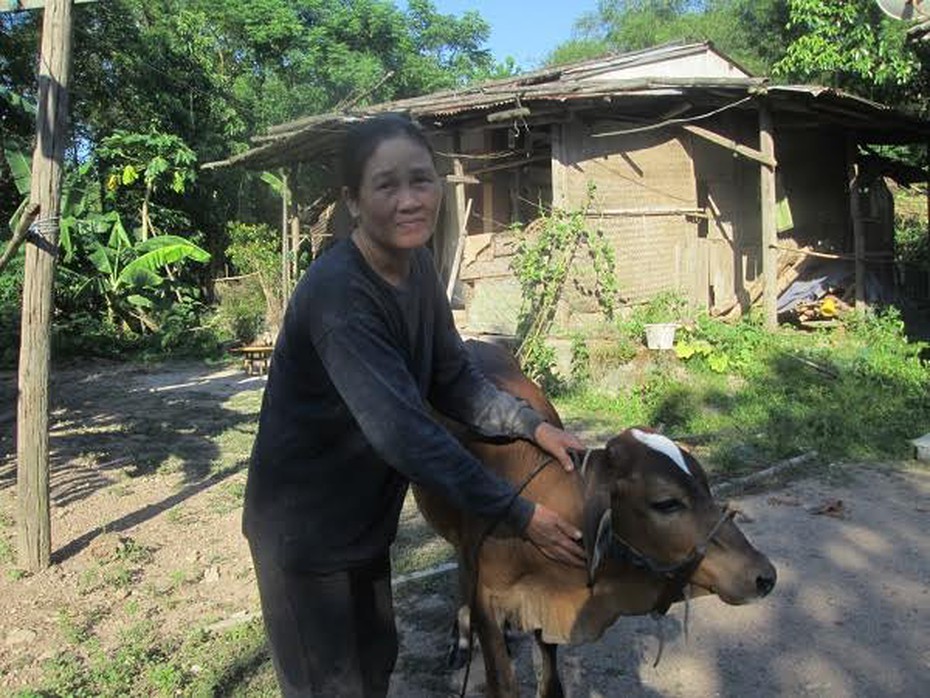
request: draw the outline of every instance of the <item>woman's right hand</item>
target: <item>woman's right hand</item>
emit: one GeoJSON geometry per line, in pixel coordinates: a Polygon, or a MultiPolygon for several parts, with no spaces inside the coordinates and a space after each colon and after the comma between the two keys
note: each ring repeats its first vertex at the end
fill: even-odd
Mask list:
{"type": "Polygon", "coordinates": [[[586,558],[582,544],[582,532],[566,521],[555,512],[542,505],[537,503],[532,517],[523,534],[545,555],[551,559],[567,565],[585,568],[586,558]]]}

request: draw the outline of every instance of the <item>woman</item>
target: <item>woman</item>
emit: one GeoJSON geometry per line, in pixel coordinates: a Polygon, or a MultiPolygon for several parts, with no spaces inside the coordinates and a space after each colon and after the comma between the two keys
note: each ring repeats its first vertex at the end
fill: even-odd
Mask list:
{"type": "Polygon", "coordinates": [[[399,115],[384,115],[358,124],[347,136],[343,167],[345,201],[357,225],[349,238],[337,244],[310,267],[293,294],[274,350],[247,484],[243,526],[251,547],[270,647],[282,693],[287,696],[385,696],[397,653],[390,581],[389,554],[409,480],[437,490],[456,506],[488,518],[501,517],[552,558],[571,565],[583,565],[579,531],[546,508],[516,496],[513,486],[489,473],[433,418],[432,407],[487,434],[532,439],[570,470],[569,448],[583,448],[579,440],[547,423],[526,404],[494,388],[470,364],[427,248],[440,208],[441,186],[429,144],[414,123],[399,115]]]}

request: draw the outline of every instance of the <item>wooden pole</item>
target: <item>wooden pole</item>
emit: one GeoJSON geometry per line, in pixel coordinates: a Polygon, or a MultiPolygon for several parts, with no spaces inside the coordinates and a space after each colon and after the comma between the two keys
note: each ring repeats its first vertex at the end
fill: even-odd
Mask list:
{"type": "Polygon", "coordinates": [[[67,135],[68,96],[72,33],[72,0],[48,0],[44,11],[40,58],[36,148],[33,155],[31,202],[39,206],[39,218],[35,225],[37,236],[27,248],[25,257],[19,374],[17,457],[18,548],[19,564],[30,571],[38,571],[49,566],[51,545],[50,524],[48,418],[48,387],[54,275],[58,242],[62,166],[67,135]]]}
{"type": "Polygon", "coordinates": [[[462,227],[458,232],[458,238],[447,286],[447,298],[451,304],[454,293],[455,285],[458,277],[465,246],[467,239],[467,222],[470,215],[473,200],[469,198],[466,205],[464,217],[462,219],[462,227]]]}
{"type": "MultiPolygon", "coordinates": [[[[449,180],[452,184],[451,225],[447,226],[447,231],[455,238],[443,240],[441,247],[441,267],[442,277],[448,288],[455,283],[454,274],[455,256],[460,245],[464,244],[463,238],[467,235],[468,217],[471,211],[466,209],[466,203],[464,167],[461,158],[452,158],[452,174],[449,180]]],[[[448,296],[451,300],[451,291],[448,296]]]]}
{"type": "Polygon", "coordinates": [[[849,197],[849,207],[853,233],[855,268],[855,309],[861,311],[865,309],[865,267],[864,256],[865,250],[864,227],[861,212],[859,189],[858,154],[857,143],[851,134],[847,139],[847,174],[849,197]]]}
{"type": "MultiPolygon", "coordinates": [[[[762,237],[763,299],[764,325],[769,329],[775,329],[777,325],[777,262],[776,198],[775,167],[769,164],[760,164],[760,196],[762,237]]],[[[759,112],[760,153],[772,163],[775,163],[774,137],[771,113],[767,104],[761,103],[759,112]]]]}
{"type": "Polygon", "coordinates": [[[282,187],[282,216],[281,239],[281,285],[282,317],[286,310],[289,293],[289,262],[288,258],[289,238],[289,223],[288,219],[289,207],[289,184],[287,172],[284,170],[281,171],[282,187]]]}
{"type": "MultiPolygon", "coordinates": [[[[290,251],[290,270],[288,296],[296,284],[299,270],[298,265],[299,260],[300,234],[300,225],[295,194],[290,194],[288,198],[288,212],[289,218],[290,240],[289,253],[290,251]]],[[[294,192],[296,193],[297,185],[297,179],[295,170],[291,168],[288,174],[288,181],[293,183],[294,192]]]]}

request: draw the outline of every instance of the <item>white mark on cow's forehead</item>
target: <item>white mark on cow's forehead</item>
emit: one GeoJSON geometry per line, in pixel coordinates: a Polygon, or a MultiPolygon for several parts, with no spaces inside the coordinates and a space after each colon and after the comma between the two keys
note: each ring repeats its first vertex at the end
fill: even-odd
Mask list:
{"type": "Polygon", "coordinates": [[[637,429],[631,429],[631,433],[635,438],[646,446],[663,454],[669,458],[682,470],[688,475],[692,475],[678,446],[668,438],[660,434],[644,432],[637,429]]]}

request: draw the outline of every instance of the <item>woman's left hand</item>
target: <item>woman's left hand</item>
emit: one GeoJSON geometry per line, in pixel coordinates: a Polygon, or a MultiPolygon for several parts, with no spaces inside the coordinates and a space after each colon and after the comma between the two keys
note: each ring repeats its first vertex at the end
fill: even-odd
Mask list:
{"type": "Polygon", "coordinates": [[[541,422],[534,432],[534,439],[537,445],[558,460],[564,469],[570,472],[575,468],[567,449],[584,451],[585,447],[575,435],[558,428],[547,422],[541,422]]]}

